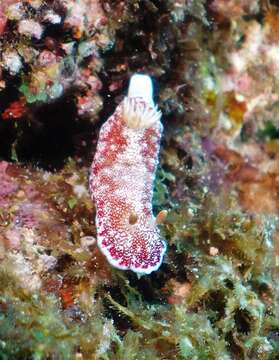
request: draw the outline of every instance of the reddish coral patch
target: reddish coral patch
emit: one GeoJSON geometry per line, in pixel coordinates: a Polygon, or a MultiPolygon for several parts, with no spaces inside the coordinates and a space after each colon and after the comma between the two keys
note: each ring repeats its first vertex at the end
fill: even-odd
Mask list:
{"type": "Polygon", "coordinates": [[[13,119],[18,119],[22,117],[23,117],[27,110],[26,102],[24,97],[22,97],[17,100],[11,103],[7,109],[2,113],[2,117],[4,120],[13,119]]]}

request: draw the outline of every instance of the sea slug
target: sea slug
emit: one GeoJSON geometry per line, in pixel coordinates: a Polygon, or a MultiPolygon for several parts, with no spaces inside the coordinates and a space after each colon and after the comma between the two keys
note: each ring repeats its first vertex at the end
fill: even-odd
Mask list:
{"type": "Polygon", "coordinates": [[[112,116],[105,122],[100,131],[97,148],[91,168],[90,181],[90,189],[92,197],[96,205],[97,244],[111,265],[119,269],[130,270],[140,274],[149,274],[160,267],[167,246],[160,235],[152,209],[153,188],[163,127],[160,121],[161,113],[154,105],[152,82],[148,75],[135,74],[131,78],[127,96],[118,106],[112,116]]]}

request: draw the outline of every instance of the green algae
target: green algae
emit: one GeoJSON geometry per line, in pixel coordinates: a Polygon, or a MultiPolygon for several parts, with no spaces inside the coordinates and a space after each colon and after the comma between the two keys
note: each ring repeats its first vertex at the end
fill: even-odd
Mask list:
{"type": "Polygon", "coordinates": [[[37,90],[36,88],[36,92],[31,92],[29,85],[27,82],[23,82],[21,86],[19,87],[19,91],[25,96],[27,103],[31,104],[37,102],[46,102],[48,98],[47,94],[46,93],[46,89],[44,84],[41,84],[37,90]]]}
{"type": "Polygon", "coordinates": [[[279,137],[279,129],[274,125],[272,121],[268,120],[270,121],[266,121],[266,122],[263,129],[259,129],[257,134],[260,140],[271,140],[278,139],[279,137]]]}
{"type": "MultiPolygon", "coordinates": [[[[59,292],[28,290],[12,272],[12,268],[2,263],[0,269],[0,306],[1,310],[0,325],[0,357],[4,359],[75,359],[81,357],[85,359],[198,359],[233,359],[236,353],[239,359],[249,359],[255,356],[265,360],[275,359],[278,354],[278,310],[277,306],[278,286],[273,276],[274,260],[272,238],[277,219],[268,218],[259,223],[256,219],[240,210],[233,195],[215,196],[207,193],[197,205],[192,204],[189,212],[189,204],[171,205],[166,222],[161,227],[169,243],[167,258],[158,272],[140,279],[131,274],[112,269],[110,277],[102,275],[101,269],[92,271],[90,258],[82,255],[78,242],[72,243],[70,251],[65,243],[60,250],[60,254],[66,253],[71,258],[69,266],[63,266],[63,275],[74,302],[58,296],[59,292]],[[177,286],[183,286],[187,282],[190,290],[175,301],[171,300],[177,286]],[[219,250],[210,256],[211,247],[219,250]],[[176,283],[174,288],[172,280],[176,283]]],[[[165,198],[171,198],[165,187],[158,186],[162,178],[174,181],[174,176],[161,169],[157,181],[156,190],[163,201],[158,203],[158,207],[166,205],[165,198]]],[[[48,275],[55,275],[55,269],[48,275]]],[[[79,211],[74,206],[73,211],[79,211]]]]}
{"type": "Polygon", "coordinates": [[[1,340],[0,347],[0,355],[1,359],[43,359],[50,356],[53,357],[61,356],[62,359],[70,359],[73,348],[76,343],[75,332],[64,324],[58,305],[57,300],[54,296],[41,296],[34,294],[28,294],[23,289],[13,285],[13,280],[1,268],[1,284],[8,283],[6,288],[1,292],[0,301],[1,306],[0,333],[1,340]]]}

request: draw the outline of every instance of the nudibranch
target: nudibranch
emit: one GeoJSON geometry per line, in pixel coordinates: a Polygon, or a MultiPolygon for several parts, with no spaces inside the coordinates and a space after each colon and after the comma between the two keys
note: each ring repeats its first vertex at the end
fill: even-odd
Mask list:
{"type": "Polygon", "coordinates": [[[135,73],[131,78],[128,90],[128,94],[118,106],[113,114],[101,127],[96,151],[91,169],[90,180],[90,189],[92,197],[96,205],[96,216],[97,242],[100,249],[112,266],[125,270],[131,270],[140,274],[149,274],[160,267],[166,249],[166,245],[160,234],[157,223],[152,211],[152,203],[154,180],[157,166],[160,143],[163,127],[160,121],[161,113],[154,104],[152,82],[149,76],[135,73]]]}

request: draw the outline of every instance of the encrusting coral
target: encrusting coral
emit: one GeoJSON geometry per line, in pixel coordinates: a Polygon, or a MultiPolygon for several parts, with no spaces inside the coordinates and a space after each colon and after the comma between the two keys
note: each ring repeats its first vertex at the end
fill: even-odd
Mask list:
{"type": "Polygon", "coordinates": [[[278,106],[277,21],[279,9],[275,1],[216,0],[212,1],[121,1],[91,0],[69,1],[11,0],[0,3],[1,80],[0,110],[0,359],[114,359],[119,360],[158,359],[251,359],[274,360],[279,358],[278,257],[278,106]],[[96,209],[88,190],[88,173],[98,140],[99,128],[122,101],[127,91],[128,79],[135,73],[147,73],[156,80],[154,100],[162,111],[163,135],[152,203],[155,214],[161,214],[165,221],[157,225],[168,248],[159,269],[141,277],[130,271],[121,271],[110,265],[97,246],[96,209]]]}

